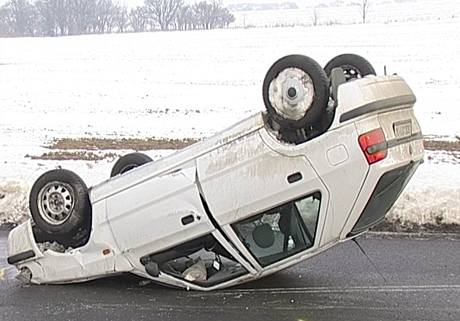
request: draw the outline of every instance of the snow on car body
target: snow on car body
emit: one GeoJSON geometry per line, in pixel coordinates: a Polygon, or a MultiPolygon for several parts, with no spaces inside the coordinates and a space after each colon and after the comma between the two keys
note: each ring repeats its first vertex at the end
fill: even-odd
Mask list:
{"type": "Polygon", "coordinates": [[[313,256],[338,243],[362,233],[382,220],[423,158],[423,146],[420,128],[413,112],[415,96],[400,76],[367,77],[338,85],[336,113],[327,131],[316,137],[297,144],[282,142],[268,122],[266,113],[257,113],[226,130],[156,162],[151,162],[88,189],[92,210],[91,233],[83,246],[61,253],[51,250],[41,251],[36,242],[31,220],[14,229],[9,236],[9,262],[28,275],[32,283],[55,283],[78,282],[124,272],[130,272],[160,283],[199,290],[213,290],[249,281],[278,271],[313,256]]]}

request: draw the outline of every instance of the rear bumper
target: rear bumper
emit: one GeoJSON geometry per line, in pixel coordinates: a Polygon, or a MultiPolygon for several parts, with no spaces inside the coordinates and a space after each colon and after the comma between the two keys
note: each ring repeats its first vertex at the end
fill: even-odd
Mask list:
{"type": "Polygon", "coordinates": [[[367,116],[393,110],[398,110],[404,107],[412,107],[416,101],[416,97],[404,79],[396,75],[390,76],[367,76],[356,81],[348,82],[339,86],[338,91],[338,105],[336,111],[336,116],[331,128],[339,127],[350,121],[355,121],[367,116]]]}
{"type": "MultiPolygon", "coordinates": [[[[340,239],[343,240],[353,237],[367,230],[382,221],[385,215],[393,206],[418,167],[423,161],[424,152],[423,141],[418,125],[414,117],[410,115],[406,115],[407,112],[397,111],[398,117],[394,117],[396,122],[401,118],[411,117],[416,131],[410,136],[397,139],[389,134],[392,133],[387,127],[385,131],[388,145],[388,154],[384,159],[369,166],[368,173],[353,207],[340,234],[340,239]]],[[[381,123],[376,119],[382,115],[371,118],[357,125],[359,134],[370,130],[381,126],[381,123]]],[[[383,124],[391,127],[391,121],[383,124]]]]}
{"type": "Polygon", "coordinates": [[[386,214],[394,204],[412,176],[420,163],[420,161],[416,162],[411,162],[404,166],[394,169],[383,174],[380,178],[369,200],[356,223],[350,232],[348,233],[347,238],[355,236],[365,231],[374,226],[383,220],[386,214]]]}

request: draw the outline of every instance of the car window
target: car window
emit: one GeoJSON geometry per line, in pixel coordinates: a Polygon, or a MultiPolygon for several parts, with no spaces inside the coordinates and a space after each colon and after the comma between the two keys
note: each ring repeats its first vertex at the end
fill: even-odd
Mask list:
{"type": "Polygon", "coordinates": [[[294,200],[260,214],[234,224],[232,226],[239,238],[245,246],[256,258],[263,267],[279,261],[290,256],[312,247],[314,243],[321,200],[321,194],[318,192],[299,199],[294,200]]]}

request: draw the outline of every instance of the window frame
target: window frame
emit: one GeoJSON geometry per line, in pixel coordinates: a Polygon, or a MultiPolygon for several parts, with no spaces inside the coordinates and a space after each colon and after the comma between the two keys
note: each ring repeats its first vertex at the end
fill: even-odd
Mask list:
{"type": "MultiPolygon", "coordinates": [[[[281,264],[285,261],[293,257],[310,250],[314,249],[319,239],[319,230],[320,216],[323,206],[323,199],[324,201],[323,193],[319,189],[309,193],[287,201],[281,204],[277,205],[256,213],[242,220],[233,223],[229,225],[230,228],[237,238],[238,240],[251,256],[259,265],[263,269],[269,268],[275,265],[281,264]],[[303,232],[312,245],[309,246],[280,259],[264,265],[259,258],[253,252],[250,248],[246,246],[244,239],[240,232],[235,226],[244,222],[249,222],[257,220],[256,217],[265,215],[266,213],[289,204],[290,203],[294,203],[296,210],[296,214],[297,218],[300,223],[303,232]],[[315,197],[315,194],[318,195],[319,204],[317,210],[317,215],[315,225],[315,232],[312,239],[310,239],[311,234],[302,217],[301,212],[295,203],[310,197],[315,197]]],[[[271,255],[276,255],[276,253],[271,255]]]]}

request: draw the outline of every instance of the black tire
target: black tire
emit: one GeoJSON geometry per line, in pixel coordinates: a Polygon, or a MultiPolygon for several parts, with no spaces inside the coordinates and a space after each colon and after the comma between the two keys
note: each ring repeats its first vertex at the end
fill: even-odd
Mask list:
{"type": "Polygon", "coordinates": [[[43,233],[44,237],[50,240],[55,240],[67,246],[74,246],[82,244],[89,236],[91,222],[92,210],[86,185],[80,177],[71,171],[63,169],[57,169],[46,172],[37,179],[32,187],[29,199],[29,206],[32,217],[38,229],[43,233]]]}
{"type": "MultiPolygon", "coordinates": [[[[308,127],[320,120],[327,106],[329,98],[329,81],[323,69],[317,62],[310,58],[302,55],[290,55],[282,58],[277,61],[271,66],[266,75],[263,84],[263,100],[270,120],[275,122],[283,129],[294,130],[308,127]],[[307,109],[300,118],[295,119],[284,116],[273,106],[269,96],[270,86],[280,73],[290,68],[294,68],[299,69],[309,76],[313,84],[313,98],[311,103],[307,109]]],[[[292,89],[290,87],[287,92],[292,89]]],[[[286,101],[288,99],[282,98],[286,101]]]]}
{"type": "Polygon", "coordinates": [[[342,68],[346,79],[346,81],[354,80],[369,75],[376,75],[375,69],[373,67],[370,62],[361,56],[354,54],[343,54],[335,57],[328,62],[324,68],[326,73],[327,77],[330,77],[331,73],[334,68],[342,68]]]}
{"type": "Polygon", "coordinates": [[[145,154],[136,152],[135,153],[131,153],[123,156],[117,160],[111,171],[110,177],[113,177],[117,175],[125,173],[135,168],[143,165],[152,161],[152,158],[145,154]]]}

